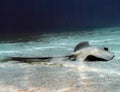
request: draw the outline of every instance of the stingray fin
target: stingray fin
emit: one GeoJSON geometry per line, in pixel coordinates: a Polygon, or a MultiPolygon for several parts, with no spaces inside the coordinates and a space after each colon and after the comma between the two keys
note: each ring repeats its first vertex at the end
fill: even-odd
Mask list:
{"type": "Polygon", "coordinates": [[[74,52],[81,49],[86,47],[90,47],[89,42],[87,41],[83,41],[85,42],[81,42],[75,46],[77,47],[74,48],[74,52]]]}
{"type": "Polygon", "coordinates": [[[89,55],[83,60],[86,61],[107,61],[107,60],[97,57],[93,55],[89,55]]]}

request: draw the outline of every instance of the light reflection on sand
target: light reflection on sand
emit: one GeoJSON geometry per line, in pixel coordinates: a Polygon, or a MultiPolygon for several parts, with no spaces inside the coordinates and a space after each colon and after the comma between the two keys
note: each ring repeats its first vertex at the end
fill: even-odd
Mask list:
{"type": "MultiPolygon", "coordinates": [[[[94,88],[88,89],[82,89],[81,87],[81,89],[69,87],[64,88],[56,90],[52,89],[54,90],[48,88],[38,87],[32,87],[26,90],[20,89],[14,86],[0,86],[0,92],[102,92],[104,91],[100,91],[94,88]]],[[[107,92],[106,90],[105,92],[107,92]]]]}
{"type": "MultiPolygon", "coordinates": [[[[119,72],[117,71],[110,71],[110,69],[103,66],[102,68],[98,63],[94,64],[96,63],[77,62],[79,61],[74,62],[64,61],[58,61],[60,62],[42,63],[25,64],[15,63],[10,63],[1,64],[0,67],[0,92],[114,92],[114,91],[114,90],[119,90],[119,84],[117,84],[115,83],[120,81],[117,77],[119,74],[119,72]]],[[[115,92],[120,92],[119,91],[115,91],[115,92]]]]}
{"type": "Polygon", "coordinates": [[[46,87],[47,88],[41,87],[32,87],[26,90],[21,89],[14,86],[0,86],[0,92],[119,92],[119,89],[117,89],[113,91],[111,91],[107,89],[99,89],[94,87],[86,88],[88,87],[84,88],[79,88],[75,87],[77,88],[73,87],[69,87],[58,89],[59,90],[50,89],[46,87]]]}

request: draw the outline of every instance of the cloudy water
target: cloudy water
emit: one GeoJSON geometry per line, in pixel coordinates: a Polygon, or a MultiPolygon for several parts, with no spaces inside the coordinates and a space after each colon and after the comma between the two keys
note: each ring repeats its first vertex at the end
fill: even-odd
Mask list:
{"type": "Polygon", "coordinates": [[[21,41],[17,40],[12,42],[11,40],[2,42],[0,44],[0,61],[1,59],[0,68],[0,92],[119,92],[120,90],[120,61],[119,63],[120,55],[120,36],[119,38],[120,32],[120,27],[115,27],[117,28],[112,28],[96,29],[89,31],[78,31],[59,33],[43,34],[36,37],[39,39],[33,39],[35,40],[30,39],[29,41],[21,41]],[[115,57],[113,60],[106,62],[87,62],[76,60],[78,61],[70,61],[66,59],[62,58],[57,58],[53,59],[49,62],[39,63],[33,63],[29,64],[25,63],[18,63],[11,61],[3,62],[3,59],[5,59],[13,56],[30,57],[55,56],[53,57],[69,55],[73,52],[74,47],[80,42],[82,42],[83,41],[90,41],[88,42],[92,45],[99,46],[104,46],[109,48],[111,52],[115,53],[115,57]]]}

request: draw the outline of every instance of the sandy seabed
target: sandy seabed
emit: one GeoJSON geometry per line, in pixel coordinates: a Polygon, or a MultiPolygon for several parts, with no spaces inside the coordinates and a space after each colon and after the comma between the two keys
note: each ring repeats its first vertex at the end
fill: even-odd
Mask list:
{"type": "MultiPolygon", "coordinates": [[[[86,88],[82,89],[70,87],[68,87],[61,89],[56,90],[47,88],[39,87],[32,87],[28,89],[25,90],[17,88],[18,87],[10,86],[0,86],[0,92],[110,92],[106,89],[102,90],[104,89],[99,90],[101,89],[92,88],[94,87],[88,88],[84,89],[86,88]]],[[[117,92],[119,91],[114,91],[117,92]]]]}
{"type": "MultiPolygon", "coordinates": [[[[80,64],[76,62],[72,62],[77,64],[76,65],[68,62],[67,62],[62,65],[60,64],[55,65],[55,64],[48,65],[32,64],[34,65],[24,64],[9,64],[1,65],[0,78],[0,92],[120,92],[119,80],[118,76],[116,76],[114,72],[111,74],[110,75],[106,68],[93,68],[86,64],[82,63],[80,64]]],[[[89,63],[92,64],[94,63],[89,63]]]]}

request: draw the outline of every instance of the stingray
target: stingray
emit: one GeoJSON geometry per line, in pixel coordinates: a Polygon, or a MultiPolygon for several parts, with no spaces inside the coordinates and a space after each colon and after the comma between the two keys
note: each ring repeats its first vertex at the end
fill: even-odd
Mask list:
{"type": "Polygon", "coordinates": [[[47,62],[51,60],[49,59],[56,58],[66,58],[72,61],[77,61],[75,60],[79,59],[83,61],[108,61],[113,59],[114,58],[114,54],[110,52],[108,48],[106,47],[102,47],[92,46],[88,43],[90,42],[85,41],[83,42],[81,42],[75,46],[75,47],[72,54],[70,55],[58,57],[12,57],[9,59],[13,61],[28,62],[47,62]]]}
{"type": "Polygon", "coordinates": [[[114,54],[110,52],[108,48],[106,47],[102,47],[92,46],[86,41],[84,42],[82,42],[75,46],[77,47],[74,48],[73,55],[72,53],[70,57],[69,55],[69,59],[73,61],[77,59],[80,59],[84,61],[108,61],[113,59],[114,58],[114,54]]]}

